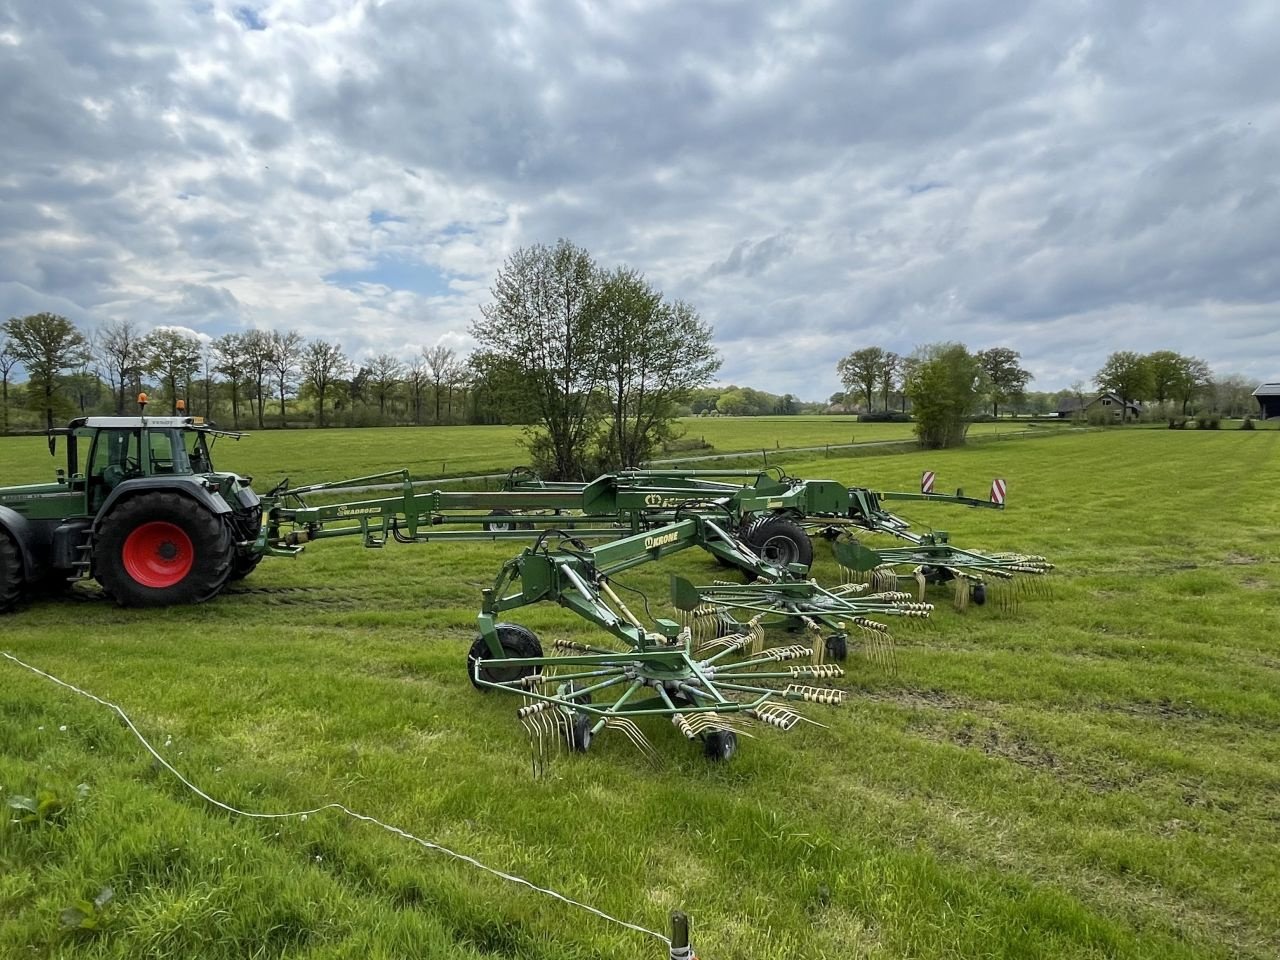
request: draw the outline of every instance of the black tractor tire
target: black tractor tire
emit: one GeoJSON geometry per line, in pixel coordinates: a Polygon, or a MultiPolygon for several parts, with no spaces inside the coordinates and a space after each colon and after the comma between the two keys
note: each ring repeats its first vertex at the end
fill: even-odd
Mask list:
{"type": "Polygon", "coordinates": [[[16,543],[7,533],[0,531],[0,613],[10,612],[22,599],[24,583],[21,557],[16,543]]]}
{"type": "Polygon", "coordinates": [[[247,555],[236,552],[233,556],[228,582],[241,580],[249,576],[262,560],[263,555],[258,553],[247,555]]]}
{"type": "Polygon", "coordinates": [[[214,597],[224,586],[232,570],[235,545],[227,522],[197,503],[178,493],[158,492],[131,497],[118,505],[103,519],[96,540],[93,562],[94,577],[120,606],[151,607],[199,603],[214,597]]]}
{"type": "MultiPolygon", "coordinates": [[[[544,654],[537,636],[531,630],[518,624],[500,623],[495,626],[499,642],[506,656],[523,658],[540,657],[544,654]]],[[[477,636],[467,655],[467,673],[474,686],[483,693],[490,689],[477,682],[476,661],[494,659],[483,637],[477,636]]],[[[521,679],[533,673],[536,668],[529,666],[510,668],[484,668],[483,679],[491,683],[506,683],[521,679]]]]}
{"type": "Polygon", "coordinates": [[[789,564],[798,563],[808,567],[813,564],[814,550],[812,542],[802,527],[787,517],[775,515],[756,518],[744,529],[743,538],[748,547],[764,560],[776,566],[786,568],[789,564]]]}

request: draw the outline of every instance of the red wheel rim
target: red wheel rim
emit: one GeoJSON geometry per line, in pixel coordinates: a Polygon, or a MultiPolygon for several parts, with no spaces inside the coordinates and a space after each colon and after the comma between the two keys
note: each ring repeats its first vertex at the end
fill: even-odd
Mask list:
{"type": "Polygon", "coordinates": [[[177,525],[161,521],[152,521],[139,526],[129,534],[123,545],[122,558],[125,570],[133,580],[144,586],[154,588],[167,588],[179,583],[191,570],[194,560],[194,550],[189,536],[177,525]]]}

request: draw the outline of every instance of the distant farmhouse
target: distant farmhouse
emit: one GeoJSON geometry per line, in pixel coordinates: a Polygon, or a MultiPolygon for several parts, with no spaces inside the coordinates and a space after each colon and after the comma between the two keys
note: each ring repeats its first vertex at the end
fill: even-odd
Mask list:
{"type": "Polygon", "coordinates": [[[1261,416],[1265,419],[1273,417],[1280,417],[1280,382],[1263,383],[1253,392],[1253,396],[1257,398],[1261,408],[1261,416]]]}
{"type": "Polygon", "coordinates": [[[1064,397],[1058,402],[1057,413],[1058,418],[1072,418],[1079,415],[1086,415],[1092,409],[1100,408],[1112,411],[1114,419],[1119,420],[1126,417],[1137,418],[1142,410],[1141,404],[1136,402],[1125,403],[1116,393],[1107,392],[1091,397],[1064,397]]]}

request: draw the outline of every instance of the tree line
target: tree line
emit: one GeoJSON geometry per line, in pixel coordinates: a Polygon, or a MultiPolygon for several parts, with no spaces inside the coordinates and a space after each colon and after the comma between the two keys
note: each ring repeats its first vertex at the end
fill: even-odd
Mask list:
{"type": "Polygon", "coordinates": [[[231,426],[279,424],[313,411],[318,426],[326,426],[336,413],[348,424],[488,422],[492,412],[474,408],[474,371],[447,346],[426,347],[404,359],[385,352],[359,365],[347,356],[340,344],[320,338],[308,340],[295,331],[253,330],[207,339],[168,326],[145,330],[133,320],[112,320],[87,333],[66,318],[48,312],[10,319],[0,326],[0,403],[3,432],[11,428],[11,395],[47,429],[71,414],[123,414],[137,411],[133,401],[141,392],[150,394],[152,412],[171,412],[181,398],[190,412],[212,418],[227,415],[231,426]],[[19,367],[27,376],[20,388],[13,381],[19,367]]]}
{"type": "MultiPolygon", "coordinates": [[[[862,405],[862,414],[874,416],[878,401],[881,411],[889,411],[894,401],[902,412],[910,408],[917,435],[926,447],[945,447],[963,442],[968,423],[984,409],[994,418],[1002,411],[1047,413],[1065,409],[1073,416],[1083,416],[1089,400],[1081,380],[1062,392],[1033,394],[1027,389],[1032,377],[1021,365],[1021,355],[1010,347],[996,347],[972,352],[961,343],[923,345],[906,358],[877,346],[857,349],[839,361],[836,368],[847,393],[838,396],[846,402],[851,396],[862,405]]],[[[1195,404],[1204,404],[1212,412],[1240,416],[1250,411],[1251,381],[1239,375],[1215,377],[1206,361],[1163,349],[1145,355],[1126,351],[1112,353],[1093,378],[1100,391],[1114,393],[1121,401],[1121,419],[1129,419],[1129,404],[1146,404],[1153,415],[1165,415],[1174,406],[1185,416],[1195,404]]]]}

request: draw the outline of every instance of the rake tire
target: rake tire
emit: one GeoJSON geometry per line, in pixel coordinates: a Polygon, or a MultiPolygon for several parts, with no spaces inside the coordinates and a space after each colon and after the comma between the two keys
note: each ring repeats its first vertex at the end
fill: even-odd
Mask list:
{"type": "Polygon", "coordinates": [[[132,497],[120,504],[103,520],[94,551],[94,574],[107,593],[122,607],[156,607],[204,602],[219,593],[230,575],[235,547],[228,524],[220,517],[179,493],[157,492],[132,497]]]}
{"type": "Polygon", "coordinates": [[[983,606],[987,601],[987,595],[986,584],[980,582],[973,585],[971,592],[971,600],[977,606],[983,606]]]}
{"type": "Polygon", "coordinates": [[[769,563],[785,568],[790,564],[798,563],[808,567],[813,564],[814,550],[812,541],[802,527],[788,517],[777,515],[767,515],[754,520],[744,529],[743,538],[752,551],[769,563]]]}
{"type": "MultiPolygon", "coordinates": [[[[515,658],[543,657],[543,651],[536,635],[526,627],[511,623],[499,623],[495,628],[499,643],[506,655],[515,658]]],[[[483,637],[477,636],[467,656],[467,673],[474,686],[482,692],[487,692],[489,688],[477,681],[477,661],[494,659],[483,637]]],[[[533,673],[536,668],[528,666],[503,669],[485,668],[482,672],[483,679],[491,683],[505,683],[521,679],[533,673]]]]}
{"type": "Polygon", "coordinates": [[[488,515],[490,519],[483,522],[483,531],[488,532],[507,532],[516,530],[518,526],[511,511],[499,508],[491,511],[488,515]]]}
{"type": "Polygon", "coordinates": [[[571,751],[579,753],[586,753],[590,748],[593,738],[592,728],[594,724],[591,716],[583,713],[573,713],[569,719],[568,740],[571,751]]]}
{"type": "Polygon", "coordinates": [[[737,753],[737,738],[734,732],[726,730],[713,730],[704,735],[703,739],[704,757],[713,762],[723,762],[732,758],[737,753]]]}
{"type": "Polygon", "coordinates": [[[833,633],[824,639],[826,660],[831,661],[842,662],[846,660],[848,655],[848,646],[846,634],[841,633],[833,633]]]}
{"type": "Polygon", "coordinates": [[[0,613],[10,612],[22,598],[23,590],[23,571],[21,559],[16,543],[7,533],[0,531],[0,613]]]}

